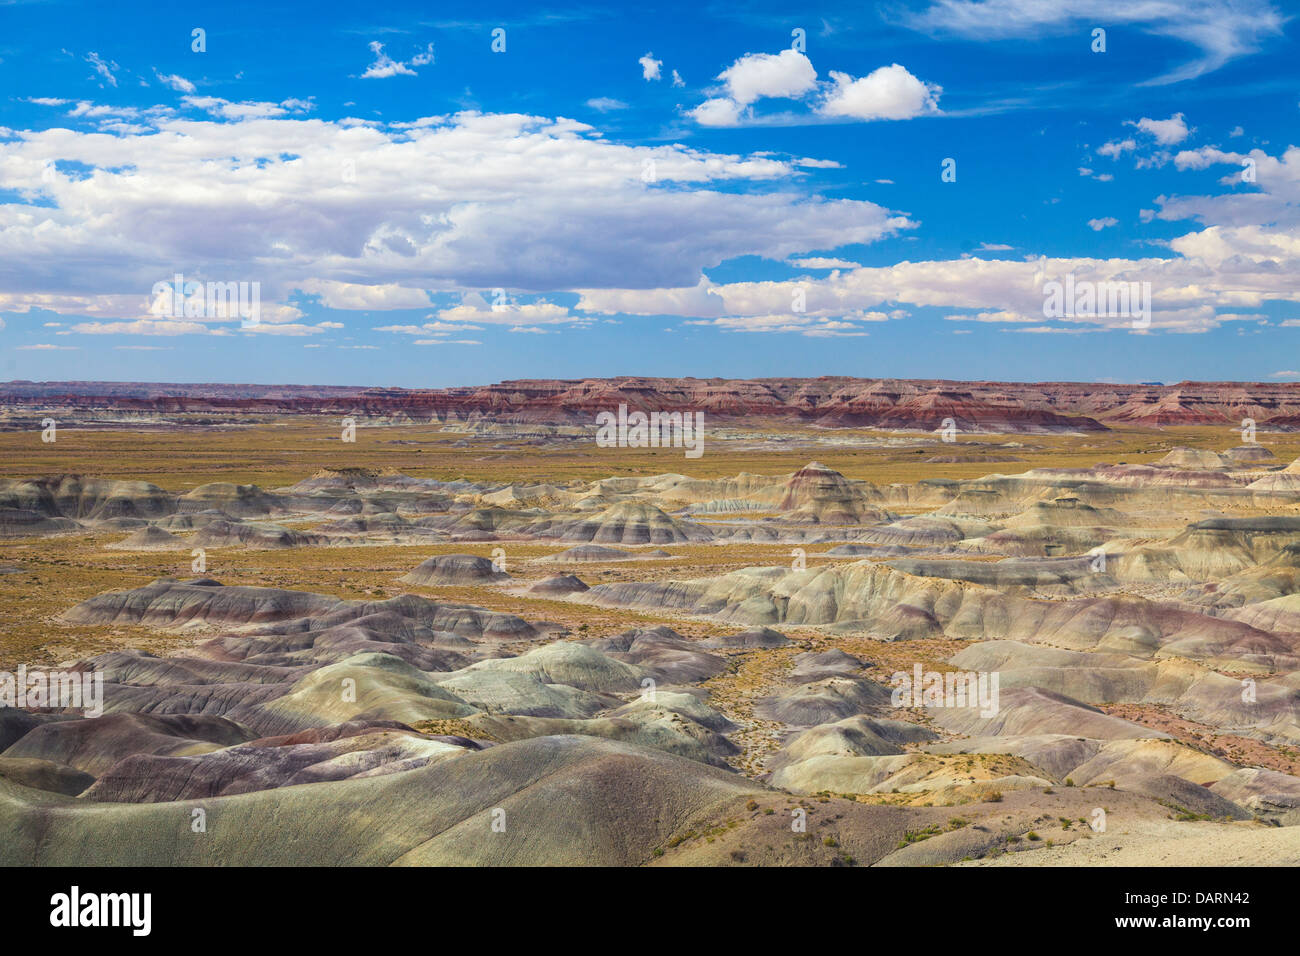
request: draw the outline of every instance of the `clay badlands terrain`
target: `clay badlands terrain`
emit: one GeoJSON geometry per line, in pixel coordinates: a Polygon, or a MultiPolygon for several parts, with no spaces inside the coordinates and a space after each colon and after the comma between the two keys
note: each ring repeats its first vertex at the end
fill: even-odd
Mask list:
{"type": "Polygon", "coordinates": [[[102,674],[104,709],[0,708],[0,862],[11,865],[502,864],[953,866],[1181,864],[1234,865],[1300,861],[1300,409],[1300,392],[1288,385],[1119,386],[830,380],[733,381],[617,379],[429,391],[48,383],[0,385],[0,668],[102,674]],[[679,449],[597,448],[593,417],[618,405],[706,413],[704,457],[689,461],[679,449]],[[974,706],[938,695],[900,698],[898,676],[975,675],[998,692],[974,706]],[[41,441],[45,418],[58,422],[55,441],[41,441]]]}

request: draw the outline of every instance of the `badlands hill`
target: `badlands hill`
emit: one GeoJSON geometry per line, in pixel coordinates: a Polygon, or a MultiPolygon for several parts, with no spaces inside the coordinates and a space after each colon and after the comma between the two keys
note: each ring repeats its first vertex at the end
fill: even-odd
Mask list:
{"type": "Polygon", "coordinates": [[[492,385],[431,389],[259,385],[16,381],[0,384],[0,406],[12,415],[66,408],[84,416],[112,412],[138,417],[200,413],[239,416],[302,414],[355,415],[378,420],[564,426],[589,426],[597,413],[625,404],[631,409],[701,411],[715,419],[759,418],[825,426],[935,430],[949,417],[963,431],[1059,432],[1104,430],[1108,426],[1238,425],[1246,417],[1277,431],[1300,427],[1300,383],[1210,383],[1144,384],[964,382],[837,377],[760,379],[628,378],[507,381],[492,385]]]}
{"type": "Polygon", "coordinates": [[[1228,438],[1216,449],[1174,448],[1161,460],[882,484],[816,462],[710,478],[671,473],[508,483],[354,468],[322,469],[282,487],[221,481],[176,487],[83,474],[0,480],[0,567],[12,559],[9,619],[28,616],[32,594],[57,612],[39,619],[40,639],[68,649],[65,667],[102,677],[102,714],[75,707],[0,707],[0,865],[69,864],[85,858],[116,864],[712,864],[934,865],[963,863],[1300,862],[1300,470],[1228,438]],[[896,693],[920,670],[927,692],[896,693]],[[205,572],[189,564],[195,548],[207,550],[205,572]]]}

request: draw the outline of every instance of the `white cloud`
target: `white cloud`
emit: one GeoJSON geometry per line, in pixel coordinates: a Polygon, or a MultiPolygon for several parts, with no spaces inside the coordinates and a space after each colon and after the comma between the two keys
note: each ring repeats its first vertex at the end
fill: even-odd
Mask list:
{"type": "Polygon", "coordinates": [[[925,11],[905,16],[905,22],[914,29],[979,39],[1064,35],[1083,26],[1135,26],[1148,33],[1188,43],[1199,50],[1200,56],[1147,83],[1180,82],[1210,72],[1237,58],[1257,51],[1265,40],[1282,35],[1285,19],[1268,0],[1146,0],[1138,4],[1127,0],[933,0],[925,11]]]}
{"type": "Polygon", "coordinates": [[[1144,117],[1136,121],[1126,121],[1126,125],[1131,125],[1155,138],[1156,142],[1161,145],[1175,145],[1186,139],[1190,132],[1185,122],[1184,115],[1180,112],[1165,120],[1155,120],[1144,117]]]}
{"type": "Polygon", "coordinates": [[[661,79],[661,73],[662,61],[654,59],[652,51],[637,59],[641,67],[644,80],[649,81],[656,81],[661,79]]]}
{"type": "Polygon", "coordinates": [[[858,263],[838,258],[820,257],[809,257],[807,258],[797,258],[788,260],[789,264],[797,268],[808,269],[848,269],[861,267],[858,263]]]}
{"type": "Polygon", "coordinates": [[[135,321],[78,323],[72,326],[72,331],[79,334],[102,335],[114,334],[157,335],[206,334],[212,330],[201,322],[184,319],[140,319],[135,321]]]}
{"type": "Polygon", "coordinates": [[[466,293],[460,305],[441,310],[436,314],[441,322],[458,324],[471,323],[483,325],[535,326],[549,324],[565,324],[587,320],[582,317],[573,315],[567,307],[544,301],[528,303],[507,302],[500,304],[490,304],[480,293],[466,293]]]}
{"type": "Polygon", "coordinates": [[[833,71],[829,74],[836,84],[818,110],[825,116],[851,118],[860,120],[905,119],[938,112],[938,98],[942,91],[940,87],[920,80],[899,64],[895,63],[887,67],[880,67],[866,77],[855,79],[847,74],[833,71]]]}
{"type": "MultiPolygon", "coordinates": [[[[777,315],[796,323],[839,319],[855,310],[893,308],[896,303],[971,311],[947,316],[951,321],[1018,325],[1042,325],[1045,281],[1073,273],[1077,281],[1151,283],[1152,331],[1204,332],[1229,322],[1256,321],[1260,313],[1247,311],[1269,301],[1300,302],[1300,236],[1212,227],[1171,242],[1176,257],[1140,259],[1065,258],[1024,261],[971,258],[859,268],[816,279],[713,284],[701,279],[695,286],[664,289],[583,290],[577,308],[593,312],[713,318],[720,326],[779,326],[777,315]],[[788,315],[795,288],[802,288],[807,311],[794,321],[788,315]]],[[[1057,320],[1061,325],[1131,330],[1131,316],[1081,315],[1057,320]]]]}
{"type": "Polygon", "coordinates": [[[809,337],[860,337],[868,335],[867,331],[850,322],[822,316],[815,316],[789,311],[762,315],[727,316],[714,319],[689,321],[684,324],[711,326],[730,332],[765,333],[795,333],[809,337]]]}
{"type": "Polygon", "coordinates": [[[743,55],[717,77],[725,84],[730,99],[742,106],[747,106],[761,98],[786,98],[799,97],[815,88],[817,75],[809,59],[802,53],[793,49],[786,49],[775,55],[759,53],[743,55]]]}
{"type": "Polygon", "coordinates": [[[591,108],[603,113],[625,109],[627,108],[627,103],[617,99],[608,97],[598,97],[586,100],[586,105],[591,108]]]}
{"type": "Polygon", "coordinates": [[[91,52],[86,56],[84,61],[92,65],[99,76],[112,87],[117,87],[118,83],[115,72],[121,69],[116,62],[103,60],[96,52],[91,52]]]}
{"type": "MultiPolygon", "coordinates": [[[[696,281],[702,269],[744,254],[782,259],[816,249],[871,242],[912,224],[871,202],[820,198],[797,186],[801,160],[709,152],[677,145],[645,147],[614,144],[575,120],[471,113],[430,118],[396,128],[273,115],[287,107],[192,97],[213,119],[146,110],[140,119],[148,132],[108,135],[63,129],[33,130],[0,143],[0,160],[11,188],[43,204],[0,203],[0,258],[9,266],[0,280],[0,309],[43,309],[100,321],[79,331],[160,334],[202,330],[202,321],[179,327],[150,321],[147,292],[179,270],[198,279],[260,281],[264,313],[299,290],[332,309],[429,309],[428,290],[457,291],[503,287],[536,292],[625,285],[672,286],[696,281]],[[92,177],[43,176],[48,160],[75,162],[96,170],[92,177]],[[653,161],[658,183],[672,188],[648,188],[642,177],[647,161],[653,161]],[[114,319],[143,324],[105,328],[114,319]]],[[[542,325],[525,317],[505,324],[542,325]]]]}
{"type": "Polygon", "coordinates": [[[1135,150],[1137,145],[1135,140],[1128,138],[1121,141],[1113,141],[1105,144],[1097,149],[1097,153],[1103,156],[1107,156],[1113,159],[1118,159],[1124,152],[1135,150]]]}
{"type": "Polygon", "coordinates": [[[1300,378],[1300,371],[1292,370],[1285,370],[1272,373],[1269,377],[1275,379],[1300,378]]]}
{"type": "Polygon", "coordinates": [[[202,110],[215,117],[231,120],[264,119],[284,116],[292,112],[301,112],[310,107],[310,103],[303,105],[305,101],[299,100],[286,100],[279,104],[253,101],[236,102],[217,97],[186,95],[181,98],[183,105],[202,110]]]}
{"type": "Polygon", "coordinates": [[[434,62],[433,43],[428,43],[424,51],[416,54],[407,62],[397,61],[384,52],[384,45],[378,41],[370,41],[369,48],[375,56],[375,60],[360,77],[363,78],[387,78],[399,75],[414,76],[419,74],[411,67],[428,65],[434,62]]]}
{"type": "Polygon", "coordinates": [[[1089,219],[1086,224],[1093,230],[1098,232],[1104,229],[1112,227],[1118,224],[1118,219],[1111,217],[1089,219]]]}
{"type": "MultiPolygon", "coordinates": [[[[723,85],[714,95],[686,113],[701,125],[717,127],[737,126],[754,120],[753,105],[763,99],[796,99],[816,103],[812,113],[805,114],[810,122],[817,118],[867,121],[889,119],[904,119],[937,112],[941,87],[921,81],[898,63],[876,69],[866,77],[858,78],[832,70],[830,83],[819,83],[812,63],[801,51],[787,49],[778,54],[746,54],[717,76],[723,85]]],[[[788,121],[793,117],[786,113],[781,119],[788,121]]]]}
{"type": "Polygon", "coordinates": [[[176,74],[167,75],[160,72],[155,68],[154,72],[157,79],[165,85],[177,91],[185,93],[194,93],[196,89],[194,83],[176,74]]]}
{"type": "Polygon", "coordinates": [[[685,86],[685,82],[677,70],[674,68],[671,72],[671,86],[680,88],[685,86]]]}
{"type": "Polygon", "coordinates": [[[1070,334],[1075,335],[1079,334],[1100,332],[1106,330],[1095,328],[1086,328],[1059,326],[1029,326],[1010,329],[1001,329],[1000,332],[1011,332],[1023,334],[1070,334]]]}
{"type": "Polygon", "coordinates": [[[738,104],[726,97],[710,98],[689,111],[688,115],[701,125],[711,127],[732,127],[738,125],[740,121],[742,110],[738,104]]]}
{"type": "Polygon", "coordinates": [[[315,278],[302,281],[297,287],[302,292],[319,297],[322,304],[330,309],[345,310],[386,310],[429,307],[430,302],[427,292],[418,288],[411,288],[392,283],[367,285],[315,278]]]}

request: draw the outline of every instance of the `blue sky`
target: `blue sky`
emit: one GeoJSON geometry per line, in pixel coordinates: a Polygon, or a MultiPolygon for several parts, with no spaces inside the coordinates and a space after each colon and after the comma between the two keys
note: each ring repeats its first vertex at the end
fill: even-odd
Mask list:
{"type": "Polygon", "coordinates": [[[0,2],[0,378],[442,386],[522,378],[636,374],[746,377],[837,375],[971,379],[1140,381],[1300,379],[1300,89],[1294,11],[1271,0],[922,0],[884,4],[554,6],[470,4],[163,5],[0,2]],[[1150,327],[1135,328],[1130,315],[1044,316],[1044,283],[1069,275],[1081,282],[1150,282],[1150,327]],[[189,281],[259,283],[257,325],[203,301],[190,317],[157,287],[179,273],[189,281]]]}

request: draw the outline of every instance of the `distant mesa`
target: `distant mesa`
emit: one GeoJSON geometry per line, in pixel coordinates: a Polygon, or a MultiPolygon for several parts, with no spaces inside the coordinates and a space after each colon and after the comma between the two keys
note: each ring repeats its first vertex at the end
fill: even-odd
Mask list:
{"type": "Polygon", "coordinates": [[[1300,389],[1287,382],[1180,382],[1176,383],[978,382],[840,377],[747,379],[631,377],[513,380],[493,384],[440,389],[422,389],[214,384],[13,381],[0,384],[0,406],[31,412],[56,404],[83,418],[106,414],[169,415],[182,406],[188,414],[258,417],[294,415],[360,416],[375,421],[408,421],[492,427],[515,426],[593,429],[596,414],[624,404],[646,412],[670,408],[705,412],[705,423],[764,420],[793,422],[828,428],[866,428],[933,432],[945,418],[952,418],[960,433],[1088,433],[1135,425],[1149,427],[1204,425],[1238,428],[1243,406],[1251,409],[1259,426],[1276,432],[1300,430],[1300,389]]]}
{"type": "Polygon", "coordinates": [[[710,540],[714,536],[707,527],[671,516],[656,506],[642,501],[622,501],[589,518],[561,522],[544,532],[548,535],[568,540],[587,541],[599,544],[637,545],[678,543],[710,540]]]}
{"type": "Polygon", "coordinates": [[[77,475],[60,475],[37,479],[0,479],[0,534],[6,525],[11,527],[30,526],[29,534],[48,534],[77,529],[79,522],[101,523],[120,518],[149,519],[166,516],[176,511],[176,498],[157,486],[146,482],[91,478],[77,475]]]}
{"type": "Polygon", "coordinates": [[[215,549],[219,548],[238,547],[259,550],[275,550],[327,544],[330,540],[322,535],[294,530],[272,523],[233,521],[217,519],[206,523],[192,541],[194,546],[215,549]]]}
{"type": "Polygon", "coordinates": [[[808,683],[834,677],[854,676],[860,674],[865,665],[863,661],[839,649],[834,648],[823,652],[807,652],[796,656],[793,660],[794,666],[788,675],[790,680],[797,683],[808,683]]]}
{"type": "Polygon", "coordinates": [[[618,548],[607,548],[603,545],[578,545],[577,548],[570,548],[557,554],[551,554],[544,558],[538,558],[538,563],[557,564],[587,564],[605,561],[634,561],[638,558],[661,558],[672,557],[665,551],[656,549],[652,551],[625,551],[618,548]]]}
{"type": "Polygon", "coordinates": [[[197,530],[214,521],[237,521],[238,519],[217,509],[209,509],[203,511],[188,513],[178,513],[153,521],[156,527],[172,532],[197,530]]]}
{"type": "Polygon", "coordinates": [[[120,550],[177,550],[189,548],[186,542],[168,531],[152,525],[140,529],[121,541],[108,545],[109,548],[120,550]]]}
{"type": "Polygon", "coordinates": [[[792,517],[821,524],[842,525],[888,521],[888,513],[868,501],[870,485],[851,482],[838,472],[814,460],[790,476],[786,484],[783,496],[778,506],[780,511],[790,513],[792,517]]]}
{"type": "Polygon", "coordinates": [[[198,622],[226,625],[257,623],[326,613],[339,605],[339,599],[308,592],[241,586],[225,587],[213,579],[202,578],[180,581],[173,578],[161,578],[151,583],[132,590],[106,592],[79,603],[60,616],[63,621],[73,624],[140,624],[156,626],[172,626],[198,622]]]}
{"type": "Polygon", "coordinates": [[[841,544],[830,549],[826,552],[826,556],[833,557],[861,557],[878,553],[879,549],[870,545],[852,544],[841,544]]]}
{"type": "Polygon", "coordinates": [[[187,512],[202,511],[215,508],[235,517],[247,517],[264,516],[281,509],[281,503],[277,496],[266,492],[255,485],[243,485],[226,482],[216,482],[199,486],[180,496],[178,501],[181,511],[187,512]]]}
{"type": "Polygon", "coordinates": [[[499,569],[492,560],[479,556],[465,554],[436,555],[425,560],[409,573],[398,579],[402,582],[417,585],[465,585],[502,582],[510,580],[511,575],[499,569]]]}
{"type": "Polygon", "coordinates": [[[575,575],[556,575],[538,582],[529,588],[529,593],[544,595],[559,595],[583,592],[589,590],[589,586],[575,575]]]}
{"type": "Polygon", "coordinates": [[[75,520],[59,517],[52,518],[33,510],[14,508],[0,508],[0,538],[15,538],[61,534],[82,530],[82,526],[75,520]]]}
{"type": "Polygon", "coordinates": [[[1271,463],[1277,461],[1276,456],[1265,446],[1258,444],[1247,444],[1228,449],[1222,454],[1234,463],[1246,464],[1266,462],[1271,463]]]}
{"type": "Polygon", "coordinates": [[[701,646],[711,648],[744,650],[767,649],[787,646],[792,643],[785,635],[775,629],[759,626],[733,634],[709,638],[701,642],[701,646]]]}
{"type": "Polygon", "coordinates": [[[1155,464],[1160,466],[1196,470],[1219,470],[1230,465],[1231,461],[1218,453],[1209,450],[1197,449],[1185,447],[1178,447],[1173,449],[1155,464]]]}

